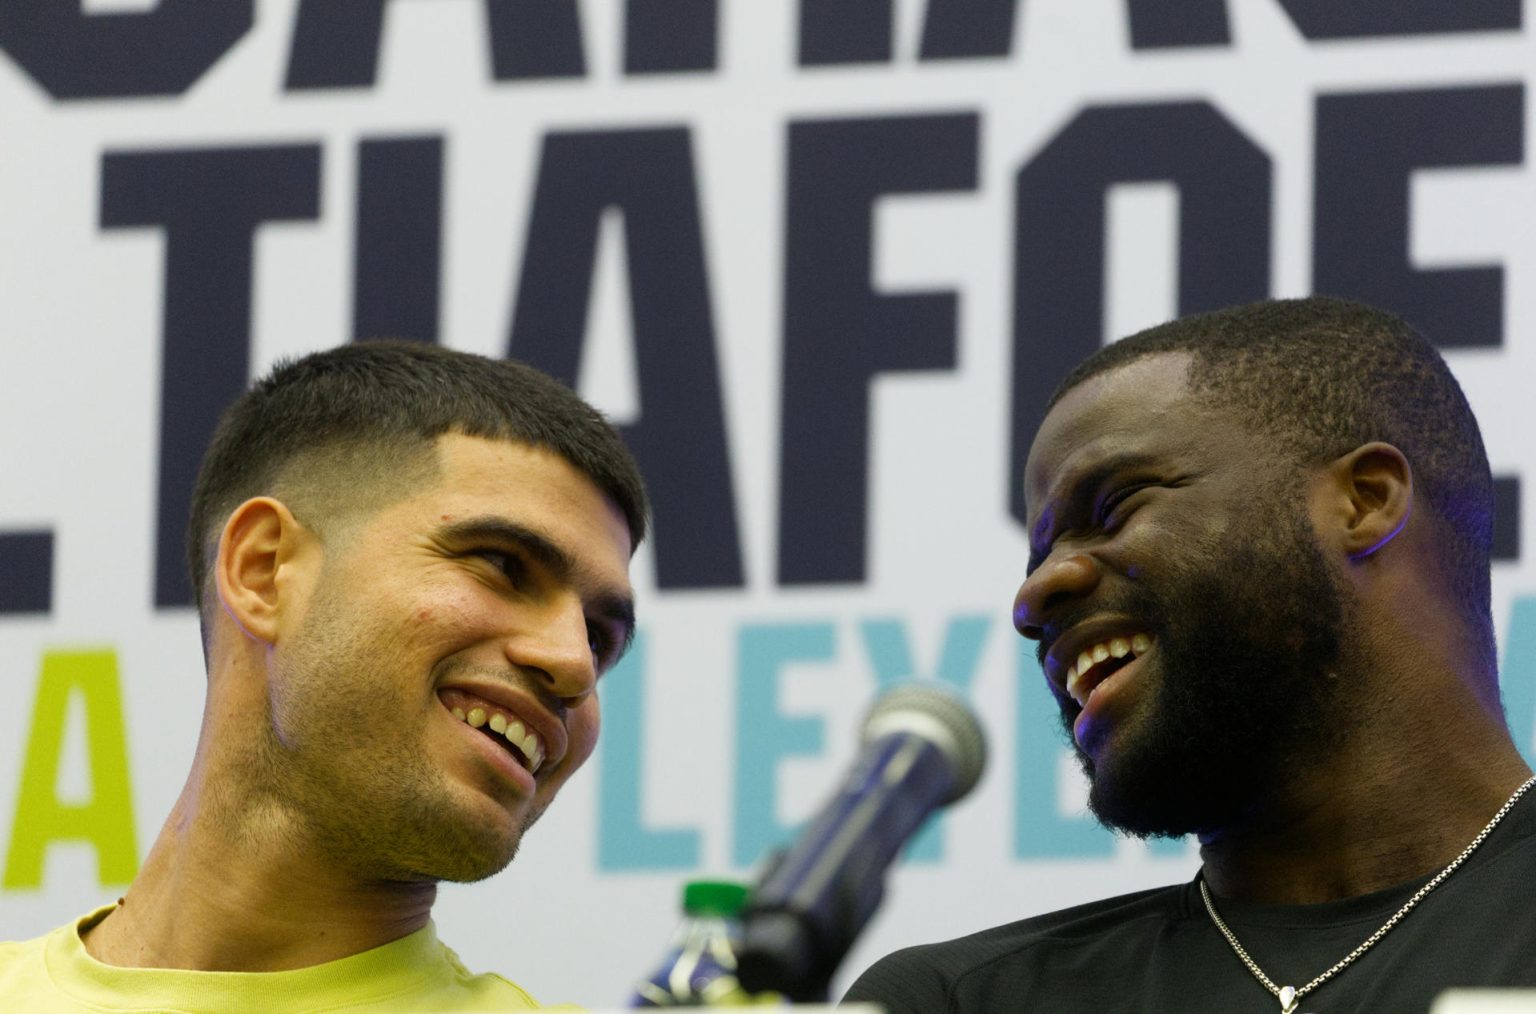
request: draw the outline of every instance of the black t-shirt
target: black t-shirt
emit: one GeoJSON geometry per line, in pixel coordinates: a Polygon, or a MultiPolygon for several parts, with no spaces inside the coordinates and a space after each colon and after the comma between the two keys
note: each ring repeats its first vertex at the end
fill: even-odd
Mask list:
{"type": "MultiPolygon", "coordinates": [[[[1002,926],[951,941],[903,949],[879,961],[856,981],[843,1000],[880,1002],[893,1014],[1013,1011],[1047,1014],[1198,1014],[1276,1014],[1281,1005],[1243,965],[1205,912],[1196,881],[1185,884],[1120,896],[1002,926]]],[[[1301,999],[1297,1011],[1319,1014],[1413,1014],[1427,1011],[1436,996],[1450,987],[1536,986],[1536,798],[1522,799],[1476,852],[1364,955],[1301,999]]],[[[1357,947],[1431,878],[1344,901],[1304,906],[1257,905],[1217,900],[1219,913],[1257,964],[1278,985],[1299,988],[1357,947]]]]}

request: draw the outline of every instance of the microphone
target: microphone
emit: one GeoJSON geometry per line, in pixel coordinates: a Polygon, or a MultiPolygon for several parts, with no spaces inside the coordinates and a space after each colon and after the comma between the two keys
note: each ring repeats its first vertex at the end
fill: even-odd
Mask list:
{"type": "Polygon", "coordinates": [[[777,991],[798,1002],[824,1002],[832,974],[882,899],[885,869],[930,813],[963,797],[977,784],[986,761],[985,737],[977,717],[958,696],[933,684],[906,684],[879,695],[863,723],[859,759],[830,801],[789,847],[774,860],[755,887],[742,918],[742,943],[737,958],[737,979],[748,992],[777,991]]]}

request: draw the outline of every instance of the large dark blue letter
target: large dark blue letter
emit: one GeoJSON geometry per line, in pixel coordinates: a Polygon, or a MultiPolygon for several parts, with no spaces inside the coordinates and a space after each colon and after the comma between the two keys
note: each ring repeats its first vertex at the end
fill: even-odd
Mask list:
{"type": "Polygon", "coordinates": [[[738,587],[744,583],[690,134],[683,128],[551,134],[545,141],[525,251],[510,342],[511,353],[574,386],[580,370],[601,214],[610,207],[623,213],[641,420],[621,428],[647,479],[654,505],[656,573],[660,588],[738,587]]]}
{"type": "Polygon", "coordinates": [[[1356,298],[1396,312],[1444,347],[1500,345],[1503,333],[1503,268],[1495,266],[1418,270],[1409,263],[1409,185],[1412,172],[1420,167],[1518,165],[1523,159],[1523,88],[1512,85],[1424,91],[1326,95],[1318,99],[1316,122],[1313,287],[1316,292],[1356,298]]]}
{"type": "Polygon", "coordinates": [[[1271,170],[1269,158],[1214,108],[1206,103],[1091,108],[1079,114],[1018,175],[1015,238],[1013,391],[1010,510],[1021,523],[1025,516],[1022,475],[1028,452],[1050,394],[1075,364],[1101,346],[1104,323],[1105,193],[1113,183],[1167,180],[1180,191],[1178,311],[1183,315],[1266,297],[1270,282],[1271,170]]]}
{"type": "Polygon", "coordinates": [[[813,584],[863,581],[866,571],[869,385],[880,372],[954,369],[956,356],[956,299],[952,293],[881,295],[871,288],[873,204],[882,195],[972,190],[977,184],[979,120],[970,114],[792,123],[790,130],[786,238],[778,576],[780,584],[813,584]]]}
{"type": "Polygon", "coordinates": [[[52,583],[54,538],[51,531],[0,531],[0,615],[23,613],[49,613],[52,605],[52,583]]]}
{"type": "MultiPolygon", "coordinates": [[[[301,0],[294,29],[285,86],[289,90],[324,89],[372,86],[376,79],[386,0],[301,0]]],[[[484,0],[493,74],[497,80],[581,76],[585,70],[580,25],[575,0],[484,0]]]]}
{"type": "Polygon", "coordinates": [[[313,219],[318,216],[320,151],[317,145],[107,153],[102,164],[101,226],[105,228],[160,227],[165,235],[163,339],[155,606],[186,606],[193,602],[184,562],[184,540],[191,490],[199,463],[222,410],[242,392],[248,382],[254,233],[264,221],[313,219]]]}
{"type": "Polygon", "coordinates": [[[359,146],[356,224],[353,338],[397,337],[432,342],[437,338],[439,310],[443,144],[441,138],[402,138],[363,141],[359,146]]]}
{"type": "Polygon", "coordinates": [[[1519,29],[1522,23],[1522,0],[1458,0],[1448,3],[1443,0],[1351,0],[1341,3],[1331,0],[1278,0],[1305,37],[1312,39],[1357,38],[1519,29]]]}
{"type": "Polygon", "coordinates": [[[87,14],[81,0],[0,0],[0,44],[52,97],[70,99],[182,94],[223,56],[253,25],[253,0],[160,0],[154,10],[138,13],[87,14]]]}
{"type": "Polygon", "coordinates": [[[718,0],[627,0],[624,36],[624,63],[626,74],[639,74],[710,70],[716,66],[718,23],[718,0]]]}
{"type": "Polygon", "coordinates": [[[893,53],[893,13],[891,0],[800,0],[798,58],[801,65],[809,66],[891,61],[893,53]]]}

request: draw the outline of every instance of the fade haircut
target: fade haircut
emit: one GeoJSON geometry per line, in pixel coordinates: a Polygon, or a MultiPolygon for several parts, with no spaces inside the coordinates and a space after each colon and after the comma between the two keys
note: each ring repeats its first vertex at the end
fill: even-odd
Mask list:
{"type": "Polygon", "coordinates": [[[1479,631],[1486,657],[1493,658],[1490,588],[1493,500],[1491,470],[1477,423],[1460,387],[1434,345],[1393,314],[1360,303],[1324,297],[1259,302],[1179,319],[1141,332],[1101,349],[1071,372],[1053,394],[1050,406],[1086,379],[1154,354],[1187,353],[1193,357],[1186,382],[1203,404],[1235,413],[1260,432],[1274,437],[1297,463],[1322,464],[1370,441],[1385,441],[1401,450],[1411,465],[1417,493],[1437,522],[1442,561],[1461,610],[1479,631]]]}
{"type": "Polygon", "coordinates": [[[226,410],[207,450],[193,491],[186,547],[194,595],[201,610],[211,564],[225,522],[237,505],[254,496],[273,495],[285,500],[304,524],[322,527],[337,513],[375,509],[406,496],[435,473],[435,439],[450,433],[521,443],[556,453],[583,474],[624,513],[634,550],[645,537],[649,506],[638,467],[613,426],[565,385],[525,364],[402,340],[378,340],[347,345],[279,363],[226,410]]]}

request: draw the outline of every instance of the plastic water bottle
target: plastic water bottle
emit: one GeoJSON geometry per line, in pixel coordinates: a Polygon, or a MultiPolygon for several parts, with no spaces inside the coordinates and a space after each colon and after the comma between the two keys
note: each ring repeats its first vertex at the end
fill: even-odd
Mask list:
{"type": "Polygon", "coordinates": [[[667,957],[658,970],[637,986],[630,1007],[741,1006],[780,1002],[776,995],[754,997],[741,989],[737,981],[735,949],[740,939],[740,916],[749,895],[745,885],[728,881],[700,880],[686,883],[683,894],[684,919],[669,944],[667,957]]]}

